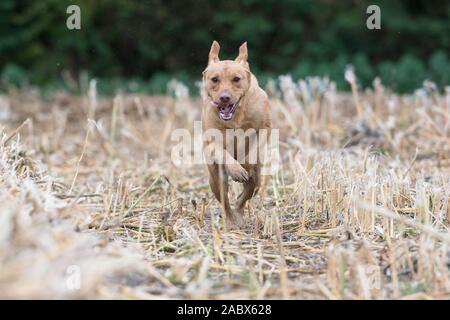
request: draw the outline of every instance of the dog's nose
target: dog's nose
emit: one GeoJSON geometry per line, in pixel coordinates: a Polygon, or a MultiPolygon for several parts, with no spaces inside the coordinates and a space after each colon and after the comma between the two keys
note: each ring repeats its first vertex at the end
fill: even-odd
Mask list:
{"type": "Polygon", "coordinates": [[[229,103],[231,99],[230,95],[227,93],[221,93],[219,99],[221,103],[229,103]]]}

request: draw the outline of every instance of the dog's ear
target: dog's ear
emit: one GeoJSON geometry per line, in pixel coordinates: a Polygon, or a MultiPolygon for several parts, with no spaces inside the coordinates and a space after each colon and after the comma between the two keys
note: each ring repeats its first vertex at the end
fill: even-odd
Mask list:
{"type": "Polygon", "coordinates": [[[247,42],[245,42],[240,46],[239,50],[239,54],[237,58],[234,60],[237,62],[244,63],[242,64],[247,64],[248,54],[247,46],[247,42]]]}
{"type": "Polygon", "coordinates": [[[209,54],[208,60],[208,64],[209,64],[220,61],[219,60],[219,56],[220,46],[218,42],[214,40],[211,47],[209,54]]]}

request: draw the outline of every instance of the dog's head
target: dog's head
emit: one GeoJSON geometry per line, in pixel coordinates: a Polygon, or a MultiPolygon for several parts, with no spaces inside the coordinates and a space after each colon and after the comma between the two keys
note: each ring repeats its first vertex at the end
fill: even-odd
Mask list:
{"type": "Polygon", "coordinates": [[[208,66],[203,72],[203,80],[206,97],[209,101],[212,107],[217,109],[220,119],[224,121],[228,121],[232,119],[237,109],[242,98],[248,90],[250,86],[251,75],[247,60],[248,54],[246,41],[239,49],[239,56],[234,60],[227,60],[219,61],[219,55],[220,47],[217,41],[214,41],[211,47],[209,55],[208,66]]]}

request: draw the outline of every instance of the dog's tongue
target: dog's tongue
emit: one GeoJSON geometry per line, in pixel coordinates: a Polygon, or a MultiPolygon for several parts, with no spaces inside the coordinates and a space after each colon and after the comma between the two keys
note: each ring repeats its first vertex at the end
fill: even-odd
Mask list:
{"type": "Polygon", "coordinates": [[[226,105],[219,105],[219,109],[222,114],[227,117],[230,116],[232,108],[232,105],[230,104],[226,105]]]}

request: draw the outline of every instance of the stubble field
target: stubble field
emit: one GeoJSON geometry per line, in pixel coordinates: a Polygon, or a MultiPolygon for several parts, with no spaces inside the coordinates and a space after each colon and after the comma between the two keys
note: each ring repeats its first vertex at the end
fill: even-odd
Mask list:
{"type": "MultiPolygon", "coordinates": [[[[60,92],[41,99],[35,91],[12,91],[0,97],[0,298],[30,298],[247,299],[289,298],[294,299],[374,299],[431,298],[448,299],[450,295],[450,259],[448,226],[450,219],[450,92],[438,94],[430,82],[413,95],[402,96],[392,93],[376,81],[371,90],[359,91],[350,75],[353,93],[338,93],[330,82],[314,78],[297,84],[286,76],[268,86],[274,127],[280,129],[281,168],[269,181],[266,188],[250,201],[245,212],[245,226],[242,230],[226,231],[220,218],[219,206],[209,189],[206,167],[199,165],[175,166],[171,160],[171,134],[177,127],[192,130],[193,120],[200,120],[200,103],[198,98],[190,96],[182,84],[173,81],[166,96],[118,95],[114,97],[97,97],[93,81],[89,92],[79,97],[60,92]]],[[[235,199],[240,186],[233,183],[230,199],[235,199]]]]}

